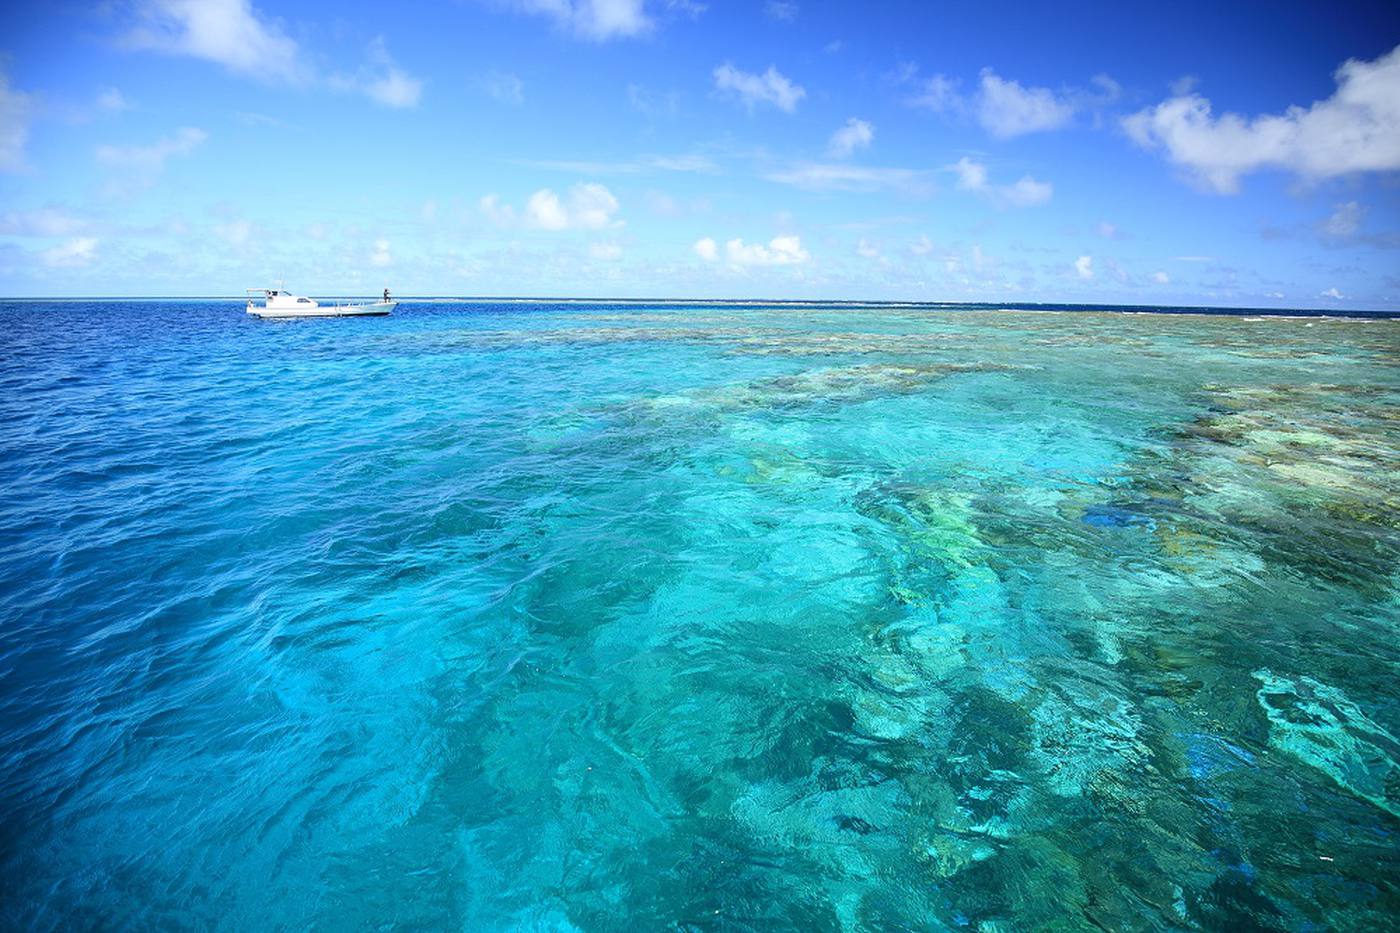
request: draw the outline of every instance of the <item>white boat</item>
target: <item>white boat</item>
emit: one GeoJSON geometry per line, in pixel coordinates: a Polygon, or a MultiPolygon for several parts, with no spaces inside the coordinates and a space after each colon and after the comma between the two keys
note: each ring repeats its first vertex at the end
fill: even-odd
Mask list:
{"type": "Polygon", "coordinates": [[[388,315],[399,303],[390,299],[386,288],[383,301],[324,305],[310,298],[294,295],[282,288],[248,288],[247,313],[263,318],[336,317],[353,316],[375,316],[388,315]],[[255,304],[255,295],[262,295],[264,300],[262,305],[255,304]]]}

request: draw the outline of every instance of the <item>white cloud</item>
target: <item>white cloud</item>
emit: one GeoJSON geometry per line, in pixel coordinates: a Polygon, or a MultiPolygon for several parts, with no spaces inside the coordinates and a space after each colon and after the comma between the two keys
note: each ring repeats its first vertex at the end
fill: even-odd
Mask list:
{"type": "Polygon", "coordinates": [[[1040,182],[1028,175],[1009,185],[994,185],[989,182],[986,166],[965,156],[948,168],[958,175],[957,188],[974,192],[987,198],[997,207],[1026,207],[1043,205],[1053,197],[1053,185],[1047,182],[1040,182]]]}
{"type": "Polygon", "coordinates": [[[366,55],[366,64],[353,75],[332,75],[326,82],[334,89],[362,93],[371,100],[384,106],[399,109],[415,108],[420,100],[424,81],[413,77],[400,68],[388,51],[382,37],[376,37],[369,45],[366,55]]]}
{"type": "Polygon", "coordinates": [[[658,171],[688,172],[706,174],[719,173],[719,168],[713,160],[707,156],[691,154],[674,155],[645,155],[632,160],[609,162],[578,160],[529,160],[520,164],[557,171],[589,175],[637,174],[658,171]]]}
{"type": "Polygon", "coordinates": [[[1313,181],[1358,172],[1400,170],[1400,50],[1399,46],[1374,61],[1347,60],[1336,72],[1337,90],[1331,97],[1307,107],[1291,106],[1282,114],[1266,114],[1250,118],[1232,113],[1213,116],[1210,101],[1194,93],[1179,95],[1123,119],[1122,126],[1131,138],[1144,148],[1164,150],[1170,160],[1184,167],[1207,188],[1219,193],[1236,193],[1242,175],[1264,168],[1281,168],[1313,181]]]}
{"type": "Polygon", "coordinates": [[[482,198],[479,204],[483,214],[498,225],[511,226],[518,220],[528,227],[550,231],[559,231],[571,229],[601,229],[620,226],[623,222],[614,218],[619,209],[619,202],[605,186],[595,183],[574,185],[565,199],[549,188],[539,189],[530,196],[521,212],[517,213],[511,206],[501,204],[497,195],[491,194],[482,198]]]}
{"type": "Polygon", "coordinates": [[[1073,264],[1077,274],[1081,279],[1088,280],[1094,278],[1093,263],[1092,256],[1084,255],[1078,257],[1073,264]]]}
{"type": "Polygon", "coordinates": [[[938,74],[922,82],[922,90],[907,101],[911,105],[940,113],[961,110],[964,106],[964,101],[958,89],[959,82],[944,75],[938,74]]]}
{"type": "Polygon", "coordinates": [[[828,153],[831,157],[841,159],[849,158],[856,150],[869,148],[874,138],[874,129],[871,123],[851,116],[831,137],[828,144],[828,153]]]}
{"type": "Polygon", "coordinates": [[[99,109],[111,113],[116,113],[131,109],[131,104],[118,88],[112,87],[106,87],[99,92],[96,103],[99,109]]]}
{"type": "Polygon", "coordinates": [[[21,212],[10,212],[0,216],[0,234],[21,236],[50,237],[68,236],[83,231],[89,227],[88,222],[71,216],[53,208],[44,208],[21,212]]]}
{"type": "Polygon", "coordinates": [[[1336,204],[1335,210],[1322,225],[1322,231],[1325,235],[1335,238],[1345,238],[1353,236],[1358,232],[1364,212],[1363,208],[1355,201],[1336,204]]]}
{"type": "Polygon", "coordinates": [[[1170,278],[1166,272],[1162,271],[1158,271],[1153,273],[1151,277],[1154,282],[1158,284],[1169,284],[1170,278]]]}
{"type": "Polygon", "coordinates": [[[751,112],[759,103],[768,103],[788,113],[794,112],[798,103],[806,94],[805,89],[794,84],[772,65],[762,74],[744,72],[728,62],[714,69],[713,76],[717,89],[734,93],[751,112]]]}
{"type": "Polygon", "coordinates": [[[278,21],[267,17],[247,0],[137,0],[136,12],[139,22],[121,38],[126,47],[204,59],[263,82],[301,85],[322,84],[340,90],[354,90],[383,105],[398,108],[417,106],[424,83],[398,67],[385,49],[382,37],[371,41],[366,57],[368,63],[354,75],[332,75],[320,80],[305,63],[307,58],[296,41],[287,35],[278,21]]]}
{"type": "Polygon", "coordinates": [[[514,106],[521,106],[524,102],[524,83],[515,73],[492,71],[481,77],[478,82],[478,86],[490,97],[499,102],[514,106]]]}
{"type": "MultiPolygon", "coordinates": [[[[992,68],[984,68],[980,73],[977,89],[967,96],[961,92],[959,80],[940,74],[917,81],[918,91],[906,101],[909,105],[940,113],[970,115],[992,136],[1003,139],[1031,133],[1058,129],[1069,124],[1078,111],[1101,108],[1121,95],[1120,85],[1106,74],[1095,75],[1090,81],[1092,88],[1067,88],[1058,92],[1042,87],[1027,87],[1015,80],[1001,78],[992,68]]],[[[894,76],[895,83],[916,82],[917,66],[907,63],[894,76]]]]}
{"type": "Polygon", "coordinates": [[[816,163],[804,163],[764,175],[769,180],[812,191],[858,191],[897,190],[914,195],[925,195],[931,193],[933,187],[928,172],[910,169],[861,167],[844,164],[816,163]]]}
{"type": "Polygon", "coordinates": [[[1343,300],[1345,296],[1335,287],[1332,287],[1320,293],[1319,297],[1328,298],[1334,300],[1343,300]]]}
{"type": "Polygon", "coordinates": [[[31,95],[11,89],[7,74],[0,72],[0,171],[18,172],[26,168],[25,152],[29,131],[29,121],[33,103],[31,95]]]}
{"type": "Polygon", "coordinates": [[[303,64],[297,43],[284,33],[279,23],[266,18],[246,0],[140,0],[137,8],[141,23],[125,35],[125,43],[131,47],[189,56],[216,62],[235,72],[266,81],[300,83],[309,79],[310,74],[303,64]]]}
{"type": "Polygon", "coordinates": [[[975,106],[975,112],[979,123],[995,138],[1008,138],[1034,132],[1056,129],[1068,123],[1076,110],[1072,103],[1059,98],[1048,88],[1024,87],[1016,81],[1002,79],[989,68],[981,72],[980,87],[975,106]]]}
{"type": "Polygon", "coordinates": [[[1119,231],[1115,224],[1105,221],[1100,221],[1096,226],[1096,232],[1101,236],[1107,239],[1116,239],[1119,235],[1119,231]]]}
{"type": "Polygon", "coordinates": [[[208,139],[208,134],[200,129],[187,127],[179,130],[172,136],[165,137],[148,146],[127,146],[101,145],[97,147],[96,158],[102,164],[131,172],[150,180],[163,171],[166,161],[171,158],[187,156],[208,139]]]}
{"type": "MultiPolygon", "coordinates": [[[[771,266],[794,265],[804,263],[810,259],[810,254],[801,246],[800,237],[793,235],[776,236],[766,245],[759,243],[746,244],[740,237],[725,242],[724,256],[728,263],[735,266],[771,266]]],[[[715,262],[720,258],[720,251],[714,239],[707,237],[699,240],[692,246],[695,253],[706,261],[715,262]]]]}
{"type": "Polygon", "coordinates": [[[679,113],[680,94],[674,91],[658,92],[637,84],[629,84],[626,89],[629,103],[637,111],[650,119],[673,118],[679,113]]]}
{"type": "Polygon", "coordinates": [[[855,252],[863,258],[874,260],[881,258],[880,250],[863,238],[858,241],[855,252]]]}
{"type": "Polygon", "coordinates": [[[533,194],[526,203],[525,212],[526,221],[529,225],[546,230],[560,230],[567,229],[569,225],[569,216],[566,208],[556,193],[549,189],[541,189],[533,194]]]}
{"type": "Polygon", "coordinates": [[[799,4],[791,0],[765,0],[764,9],[766,17],[773,21],[792,22],[796,20],[799,12],[799,4]]]}
{"type": "Polygon", "coordinates": [[[390,242],[384,238],[379,238],[375,240],[374,247],[369,260],[371,265],[378,268],[383,268],[392,264],[392,256],[390,250],[390,242]]]}
{"type": "Polygon", "coordinates": [[[913,254],[921,256],[927,255],[933,251],[935,246],[932,240],[926,234],[922,236],[910,246],[910,250],[913,254]]]}
{"type": "Polygon", "coordinates": [[[743,266],[773,266],[805,263],[811,256],[802,246],[799,237],[795,235],[773,237],[767,246],[758,243],[746,244],[739,237],[726,242],[726,257],[730,263],[743,266]]]}
{"type": "Polygon", "coordinates": [[[590,245],[589,254],[594,259],[604,261],[616,261],[622,257],[623,251],[621,245],[615,242],[598,242],[590,245]]]}
{"type": "Polygon", "coordinates": [[[216,224],[214,228],[215,233],[232,245],[237,246],[245,245],[251,238],[253,231],[253,225],[248,220],[233,220],[224,223],[216,224]]]}
{"type": "Polygon", "coordinates": [[[77,268],[89,265],[95,258],[98,240],[92,237],[76,237],[64,243],[41,252],[40,257],[46,265],[56,268],[77,268]]]}
{"type": "Polygon", "coordinates": [[[643,35],[651,31],[655,23],[647,14],[644,0],[507,0],[507,5],[523,13],[544,15],[553,19],[558,27],[586,40],[600,42],[643,35]]]}

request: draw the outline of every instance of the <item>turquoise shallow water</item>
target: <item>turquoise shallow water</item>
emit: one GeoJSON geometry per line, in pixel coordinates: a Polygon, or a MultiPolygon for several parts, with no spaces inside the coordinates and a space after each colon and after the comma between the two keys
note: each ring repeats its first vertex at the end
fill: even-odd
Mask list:
{"type": "Polygon", "coordinates": [[[409,303],[390,319],[259,323],[229,302],[0,304],[0,925],[8,927],[626,929],[1375,929],[1400,923],[1400,322],[887,308],[409,303]]]}

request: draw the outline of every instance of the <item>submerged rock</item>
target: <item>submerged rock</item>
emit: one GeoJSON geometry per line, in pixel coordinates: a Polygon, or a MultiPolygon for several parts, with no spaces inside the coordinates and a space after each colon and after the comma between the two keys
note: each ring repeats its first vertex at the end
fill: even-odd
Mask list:
{"type": "Polygon", "coordinates": [[[1368,716],[1340,690],[1308,677],[1289,679],[1262,668],[1252,674],[1262,685],[1255,695],[1270,723],[1269,744],[1326,774],[1341,787],[1396,816],[1400,816],[1400,741],[1368,716]]]}

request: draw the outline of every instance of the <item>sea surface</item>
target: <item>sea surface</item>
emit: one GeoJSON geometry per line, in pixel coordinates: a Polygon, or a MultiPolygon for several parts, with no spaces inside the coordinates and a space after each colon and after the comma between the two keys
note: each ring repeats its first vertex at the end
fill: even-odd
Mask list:
{"type": "Polygon", "coordinates": [[[406,301],[391,318],[260,322],[229,301],[0,302],[0,927],[9,929],[934,930],[1379,930],[1400,922],[1400,321],[883,305],[406,301]]]}

